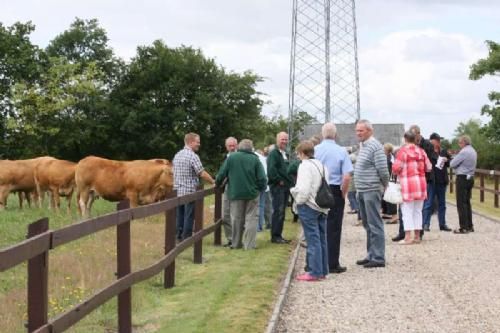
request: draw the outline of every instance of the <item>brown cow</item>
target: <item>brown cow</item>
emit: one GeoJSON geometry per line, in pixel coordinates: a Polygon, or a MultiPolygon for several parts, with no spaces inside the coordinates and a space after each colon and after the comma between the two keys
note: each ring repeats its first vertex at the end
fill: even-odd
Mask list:
{"type": "Polygon", "coordinates": [[[75,177],[77,188],[77,198],[81,214],[85,217],[89,216],[91,207],[96,195],[110,201],[117,201],[129,199],[131,207],[152,203],[165,199],[167,194],[172,190],[173,184],[173,168],[171,163],[167,160],[162,159],[150,160],[120,161],[109,160],[93,156],[89,156],[81,160],[76,167],[75,177]]]}
{"type": "MultiPolygon", "coordinates": [[[[34,172],[34,176],[36,187],[38,193],[43,193],[46,191],[50,191],[51,197],[50,207],[59,211],[60,205],[60,196],[65,196],[68,202],[67,209],[69,214],[71,207],[72,196],[75,188],[75,170],[77,164],[66,160],[48,159],[39,162],[36,166],[34,172]]],[[[40,195],[39,200],[39,206],[42,207],[42,199],[40,195]]]]}
{"type": "Polygon", "coordinates": [[[35,192],[35,198],[39,197],[37,192],[36,194],[36,187],[34,179],[34,170],[37,164],[48,159],[54,159],[51,157],[46,156],[33,159],[21,160],[0,160],[0,209],[4,209],[7,202],[7,198],[10,192],[16,191],[31,192],[35,192]]]}

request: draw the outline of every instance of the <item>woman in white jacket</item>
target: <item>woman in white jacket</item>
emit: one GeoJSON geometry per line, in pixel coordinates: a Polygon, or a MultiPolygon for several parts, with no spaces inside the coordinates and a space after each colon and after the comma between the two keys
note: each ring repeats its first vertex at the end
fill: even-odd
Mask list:
{"type": "Polygon", "coordinates": [[[328,174],[326,167],[320,162],[313,159],[314,153],[314,144],[310,141],[302,141],[297,147],[296,151],[299,158],[302,161],[298,169],[296,185],[290,191],[296,201],[299,217],[301,221],[307,243],[307,259],[309,272],[297,276],[297,280],[306,281],[317,281],[325,278],[328,273],[328,265],[326,235],[326,217],[329,209],[320,208],[315,202],[315,198],[321,183],[322,175],[328,174]]]}

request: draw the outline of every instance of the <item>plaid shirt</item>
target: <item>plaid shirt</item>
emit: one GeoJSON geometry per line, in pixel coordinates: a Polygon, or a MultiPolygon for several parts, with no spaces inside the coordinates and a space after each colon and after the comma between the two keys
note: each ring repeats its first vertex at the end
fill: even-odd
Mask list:
{"type": "Polygon", "coordinates": [[[180,196],[195,192],[197,187],[199,184],[199,175],[204,169],[198,155],[193,150],[186,146],[176,154],[173,160],[174,174],[174,190],[177,190],[177,195],[180,196]]]}
{"type": "Polygon", "coordinates": [[[424,174],[432,170],[432,166],[424,150],[423,149],[412,144],[410,144],[402,147],[398,152],[392,167],[393,173],[398,176],[398,180],[401,185],[401,190],[404,202],[410,201],[423,200],[427,199],[427,182],[424,174]]]}

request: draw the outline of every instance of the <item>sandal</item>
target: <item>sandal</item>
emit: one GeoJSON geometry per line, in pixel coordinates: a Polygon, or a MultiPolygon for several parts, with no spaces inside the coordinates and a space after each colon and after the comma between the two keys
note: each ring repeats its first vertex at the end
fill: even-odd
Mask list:
{"type": "Polygon", "coordinates": [[[402,241],[401,239],[398,243],[397,241],[397,244],[402,245],[409,245],[413,244],[413,241],[412,240],[406,241],[404,238],[402,241]]]}
{"type": "Polygon", "coordinates": [[[421,242],[421,239],[415,239],[414,238],[413,243],[418,244],[422,243],[421,242]]]}

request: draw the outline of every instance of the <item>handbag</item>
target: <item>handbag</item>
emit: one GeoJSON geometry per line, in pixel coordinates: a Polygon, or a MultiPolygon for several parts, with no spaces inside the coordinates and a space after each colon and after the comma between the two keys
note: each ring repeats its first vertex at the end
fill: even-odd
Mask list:
{"type": "Polygon", "coordinates": [[[394,180],[390,180],[384,194],[383,199],[385,201],[389,203],[395,204],[399,204],[403,202],[403,199],[401,189],[401,185],[395,181],[394,180]]]}
{"type": "Polygon", "coordinates": [[[318,170],[321,176],[321,181],[320,186],[315,197],[315,201],[317,205],[321,208],[334,208],[334,206],[335,200],[332,192],[330,187],[327,182],[324,175],[325,173],[324,166],[323,169],[323,173],[321,173],[321,172],[315,163],[311,162],[318,170]]]}

